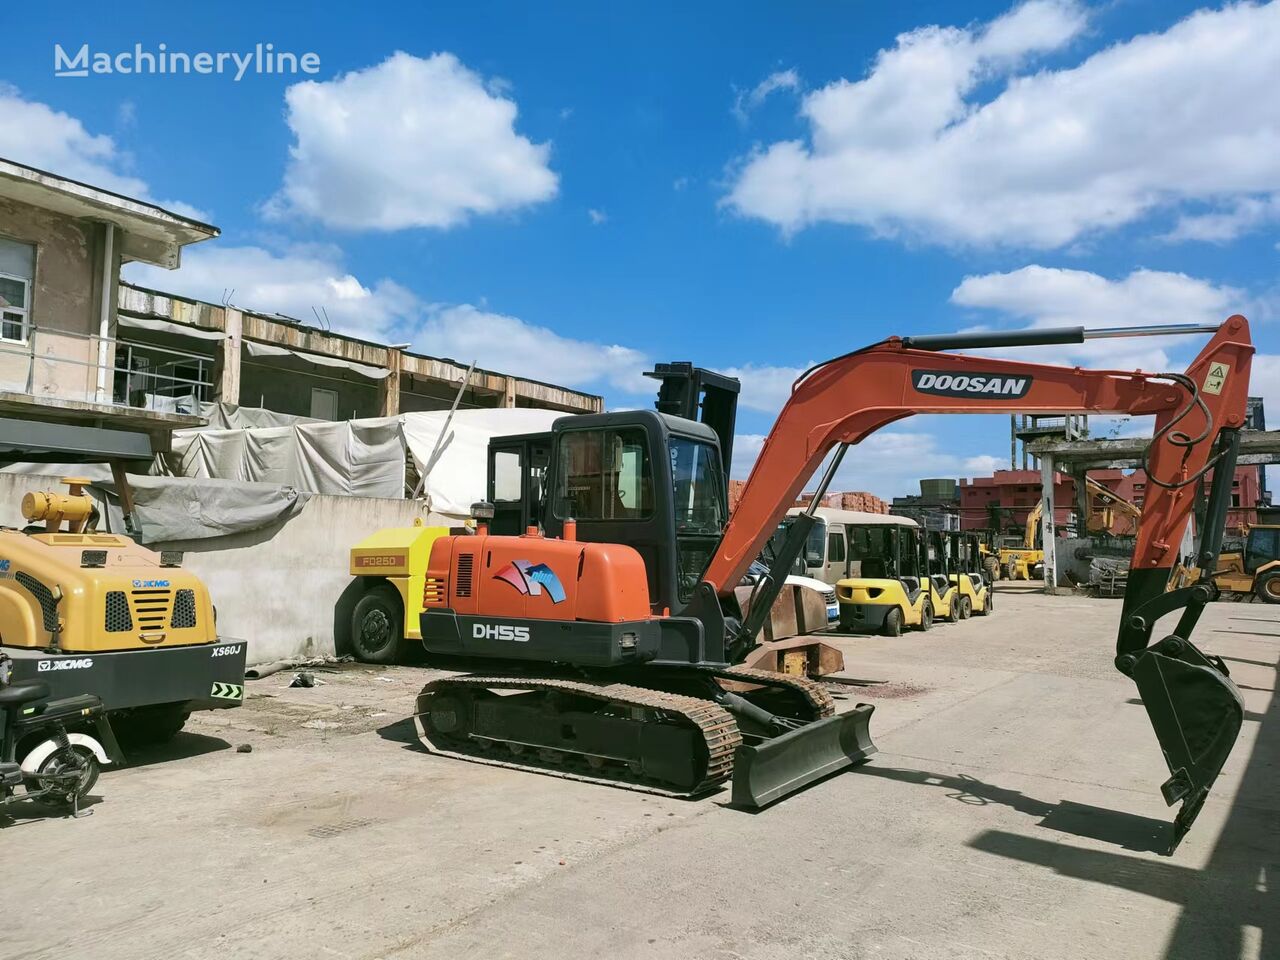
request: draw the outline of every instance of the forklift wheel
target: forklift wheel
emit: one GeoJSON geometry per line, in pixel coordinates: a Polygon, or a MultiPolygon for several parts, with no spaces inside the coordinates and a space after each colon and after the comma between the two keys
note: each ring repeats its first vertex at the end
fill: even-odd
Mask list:
{"type": "Polygon", "coordinates": [[[934,618],[934,613],[931,601],[926,600],[922,608],[919,629],[923,631],[928,631],[933,626],[934,618]]]}
{"type": "Polygon", "coordinates": [[[902,615],[900,609],[896,607],[888,611],[883,624],[883,631],[884,635],[894,637],[900,636],[902,632],[902,615]]]}
{"type": "Polygon", "coordinates": [[[355,605],[352,617],[351,640],[353,654],[362,662],[388,665],[396,662],[403,646],[403,616],[401,599],[397,590],[388,583],[382,583],[368,590],[355,605]]]}
{"type": "Polygon", "coordinates": [[[1257,598],[1263,602],[1275,604],[1280,603],[1280,571],[1272,571],[1258,578],[1255,584],[1254,592],[1257,598]]]}
{"type": "Polygon", "coordinates": [[[966,620],[971,616],[972,610],[971,599],[967,596],[962,596],[957,599],[957,616],[959,620],[966,620]]]}
{"type": "Polygon", "coordinates": [[[980,616],[989,616],[993,609],[993,601],[995,592],[993,587],[988,587],[982,609],[974,611],[975,615],[980,616]]]}

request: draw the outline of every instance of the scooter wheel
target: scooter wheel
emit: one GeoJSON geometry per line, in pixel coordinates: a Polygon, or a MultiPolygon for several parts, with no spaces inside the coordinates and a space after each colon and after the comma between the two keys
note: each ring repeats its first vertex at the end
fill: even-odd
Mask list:
{"type": "Polygon", "coordinates": [[[98,759],[90,749],[76,744],[54,752],[41,763],[36,772],[34,781],[29,781],[27,789],[31,793],[48,790],[45,797],[54,802],[69,805],[85,796],[96,784],[100,771],[98,759]]]}

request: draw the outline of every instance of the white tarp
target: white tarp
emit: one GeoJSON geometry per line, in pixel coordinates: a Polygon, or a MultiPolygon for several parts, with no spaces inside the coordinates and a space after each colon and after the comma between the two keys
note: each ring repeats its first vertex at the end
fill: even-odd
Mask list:
{"type": "Polygon", "coordinates": [[[547,431],[560,412],[522,408],[463,410],[456,411],[443,437],[448,411],[415,412],[399,416],[335,422],[311,421],[276,427],[177,431],[173,439],[174,460],[181,475],[286,485],[311,493],[388,498],[404,498],[406,454],[412,457],[419,476],[425,477],[423,493],[428,510],[457,517],[469,516],[471,504],[486,497],[487,449],[491,437],[547,431]]]}
{"type": "Polygon", "coordinates": [[[428,510],[457,517],[468,517],[472,503],[486,498],[487,450],[489,441],[492,437],[549,431],[554,420],[567,414],[546,410],[525,408],[462,409],[455,413],[442,440],[441,434],[448,416],[447,410],[404,414],[402,426],[406,444],[420,476],[426,477],[423,492],[428,510]]]}
{"type": "Polygon", "coordinates": [[[178,323],[158,318],[136,316],[120,313],[117,318],[118,325],[122,327],[142,329],[207,340],[223,340],[228,335],[222,331],[197,327],[190,324],[178,323]]]}
{"type": "Polygon", "coordinates": [[[403,498],[405,454],[398,417],[333,422],[325,421],[301,422],[286,426],[241,429],[176,431],[173,436],[173,461],[176,472],[183,476],[285,485],[316,494],[392,498],[403,498]]]}

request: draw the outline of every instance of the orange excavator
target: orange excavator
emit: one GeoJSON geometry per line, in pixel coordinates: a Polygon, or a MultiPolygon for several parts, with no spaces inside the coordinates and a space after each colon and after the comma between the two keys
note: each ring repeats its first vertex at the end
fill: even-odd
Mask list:
{"type": "Polygon", "coordinates": [[[547,433],[500,439],[490,450],[490,502],[478,504],[476,534],[439,533],[430,547],[419,626],[429,659],[478,672],[429,682],[418,696],[415,717],[420,740],[430,751],[470,760],[679,796],[698,796],[731,779],[734,805],[759,807],[871,756],[870,704],[837,715],[823,687],[804,678],[736,667],[758,642],[761,627],[814,522],[812,509],[791,521],[785,543],[771,552],[768,574],[755,576],[745,612],[735,592],[818,466],[831,455],[811,504],[818,504],[847,451],[878,429],[916,413],[1105,413],[1155,416],[1155,432],[1145,467],[1150,478],[1116,645],[1115,666],[1135,682],[1172,773],[1162,788],[1167,803],[1183,802],[1174,824],[1174,845],[1188,829],[1235,742],[1243,717],[1243,703],[1221,658],[1203,654],[1188,637],[1215,589],[1210,578],[1166,593],[1199,479],[1212,469],[1213,483],[1201,553],[1217,557],[1245,408],[1252,346],[1246,319],[1235,315],[1219,325],[987,332],[888,339],[815,366],[800,376],[758,456],[732,517],[725,507],[727,452],[732,441],[734,409],[712,374],[686,364],[660,365],[659,409],[565,417],[547,433]],[[1081,342],[1094,338],[1213,333],[1185,374],[1072,368],[956,354],[947,351],[1081,342]],[[1182,611],[1174,631],[1152,643],[1159,618],[1182,611]]]}

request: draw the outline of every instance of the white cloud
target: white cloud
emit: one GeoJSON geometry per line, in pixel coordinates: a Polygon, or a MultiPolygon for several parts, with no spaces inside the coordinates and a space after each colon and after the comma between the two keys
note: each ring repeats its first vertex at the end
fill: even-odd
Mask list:
{"type": "Polygon", "coordinates": [[[656,388],[656,382],[642,377],[650,361],[641,351],[621,345],[600,343],[570,338],[514,317],[464,304],[432,308],[424,326],[414,339],[415,347],[430,355],[452,358],[464,364],[476,359],[481,367],[573,387],[611,387],[633,394],[651,394],[656,388]]]}
{"type": "MultiPolygon", "coordinates": [[[[848,451],[828,491],[867,491],[887,500],[899,495],[919,493],[919,479],[927,477],[972,477],[1007,467],[1007,460],[986,454],[963,457],[951,451],[928,426],[930,421],[924,421],[920,430],[885,430],[874,433],[848,451]]],[[[766,436],[758,434],[740,434],[735,437],[732,477],[746,480],[761,450],[766,436]]],[[[825,464],[819,466],[805,488],[812,489],[825,464]]]]}
{"type": "Polygon", "coordinates": [[[795,68],[772,73],[750,90],[738,92],[730,112],[742,123],[746,123],[751,112],[761,106],[768,97],[774,93],[783,90],[794,91],[800,89],[801,81],[795,68]]]}
{"type": "MultiPolygon", "coordinates": [[[[108,134],[91,134],[79,119],[37,101],[25,99],[17,88],[0,81],[0,156],[14,161],[133,198],[158,205],[180,215],[206,221],[209,214],[181,201],[155,199],[146,181],[127,172],[131,159],[108,134]]],[[[131,101],[123,101],[118,109],[121,127],[132,125],[135,114],[131,101]]]]}
{"type": "Polygon", "coordinates": [[[1280,218],[1280,193],[1264,198],[1246,197],[1237,201],[1225,209],[1210,213],[1181,215],[1172,230],[1163,237],[1167,240],[1173,242],[1190,240],[1217,243],[1227,242],[1249,230],[1280,218]]]}
{"type": "MultiPolygon", "coordinates": [[[[1179,323],[1219,323],[1234,313],[1268,312],[1266,306],[1239,289],[1178,273],[1139,269],[1116,281],[1087,271],[1030,265],[1014,271],[966,277],[951,293],[951,302],[959,306],[994,312],[999,320],[1032,327],[1082,326],[1091,328],[1179,323]]],[[[1158,370],[1181,369],[1174,355],[1186,358],[1204,342],[1205,337],[1145,337],[1095,340],[1076,345],[1061,345],[981,352],[1039,362],[1082,364],[1109,368],[1158,370]]]]}
{"type": "Polygon", "coordinates": [[[414,227],[447,228],[464,222],[471,216],[509,211],[553,198],[558,190],[558,176],[548,167],[550,144],[536,144],[516,132],[517,104],[505,95],[505,86],[486,81],[447,52],[421,59],[399,51],[380,64],[324,82],[308,81],[293,85],[286,91],[287,121],[295,137],[281,190],[266,207],[269,215],[296,213],[338,228],[392,230],[414,227]]]}
{"type": "MultiPolygon", "coordinates": [[[[1264,203],[1280,190],[1280,113],[1273,107],[1280,84],[1280,4],[1240,4],[1192,14],[1163,33],[1139,36],[1095,53],[1075,67],[1034,72],[1026,61],[1038,54],[1062,50],[1086,28],[1086,12],[1072,0],[1031,0],[988,24],[962,28],[929,26],[900,35],[894,48],[881,51],[867,75],[858,81],[838,80],[804,96],[800,114],[809,124],[808,139],[777,142],[741,160],[725,204],[739,213],[769,221],[789,233],[821,221],[857,224],[886,235],[902,234],[925,242],[1064,246],[1091,232],[1113,228],[1189,201],[1231,213],[1248,200],[1264,203]],[[1002,88],[984,103],[976,95],[994,81],[1002,88]]],[[[1214,227],[1221,233],[1248,225],[1240,218],[1214,227]]]]}
{"type": "Polygon", "coordinates": [[[589,220],[592,224],[597,226],[602,225],[607,222],[609,218],[607,213],[602,210],[594,208],[589,208],[587,212],[589,220]]]}
{"type": "Polygon", "coordinates": [[[756,365],[749,363],[741,366],[717,368],[723,374],[738,378],[741,383],[739,403],[742,407],[776,416],[789,397],[793,383],[805,368],[782,366],[756,365]]]}
{"type": "Polygon", "coordinates": [[[413,292],[386,278],[366,285],[345,268],[339,251],[326,247],[300,247],[279,254],[256,246],[224,247],[200,245],[184,253],[182,267],[175,272],[140,264],[126,265],[125,278],[140,285],[216,303],[231,294],[233,303],[245,309],[268,314],[280,313],[312,325],[318,322],[313,311],[323,308],[335,331],[375,340],[396,339],[396,332],[417,323],[426,308],[413,292]]]}

